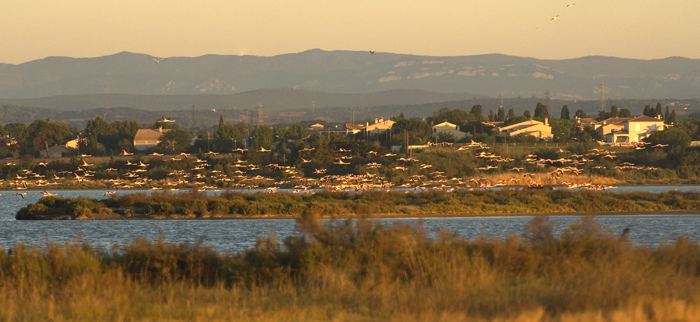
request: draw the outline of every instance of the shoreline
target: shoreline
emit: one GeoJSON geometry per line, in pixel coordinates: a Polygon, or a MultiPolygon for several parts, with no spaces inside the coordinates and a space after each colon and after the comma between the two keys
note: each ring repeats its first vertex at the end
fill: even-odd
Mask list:
{"type": "Polygon", "coordinates": [[[230,192],[219,195],[203,195],[199,193],[175,194],[162,193],[113,196],[102,199],[52,196],[43,198],[19,210],[15,219],[26,220],[186,220],[219,219],[297,219],[307,214],[323,219],[383,218],[476,218],[480,217],[599,216],[687,215],[700,214],[700,191],[666,193],[634,192],[612,193],[592,191],[570,191],[555,189],[516,190],[506,189],[502,190],[453,193],[444,191],[427,191],[408,194],[397,192],[376,191],[361,193],[330,192],[303,196],[285,193],[275,194],[265,193],[251,194],[230,192]]]}
{"type": "MultiPolygon", "coordinates": [[[[0,194],[19,193],[23,192],[28,193],[34,193],[38,194],[45,191],[52,192],[102,191],[122,194],[118,192],[137,193],[168,192],[168,193],[193,192],[193,188],[159,189],[142,188],[140,189],[121,189],[99,188],[79,188],[71,187],[69,188],[59,188],[49,189],[41,188],[19,189],[4,189],[0,188],[0,194]]],[[[679,191],[683,192],[692,191],[700,191],[700,184],[695,183],[679,184],[674,184],[620,184],[595,191],[620,192],[624,192],[624,190],[632,187],[651,188],[680,187],[680,189],[671,189],[667,191],[679,191]],[[621,188],[623,191],[614,191],[621,188]]],[[[507,185],[505,186],[490,187],[486,189],[491,191],[504,189],[545,189],[575,191],[586,191],[595,189],[586,189],[585,187],[569,188],[564,185],[547,185],[540,187],[531,187],[519,185],[507,185]]],[[[196,192],[209,193],[231,192],[232,193],[268,193],[265,188],[247,189],[224,187],[214,189],[197,190],[196,192]]],[[[393,187],[391,188],[378,188],[367,190],[371,191],[393,191],[404,192],[414,190],[413,188],[405,188],[393,187]]],[[[362,190],[358,191],[348,188],[338,191],[319,188],[315,192],[329,191],[334,192],[363,192],[362,190]]],[[[458,188],[454,191],[480,191],[484,189],[479,187],[458,188]]],[[[294,188],[279,188],[278,193],[294,193],[294,188]]],[[[443,189],[436,189],[439,191],[446,191],[443,189]]]]}
{"type": "MultiPolygon", "coordinates": [[[[700,215],[700,210],[696,211],[690,210],[669,210],[665,211],[623,211],[577,212],[558,212],[546,213],[542,212],[530,213],[495,213],[473,214],[446,214],[442,215],[438,214],[417,215],[395,214],[361,215],[323,216],[317,217],[322,220],[371,219],[418,219],[465,218],[494,218],[517,217],[580,217],[591,216],[595,217],[600,216],[657,216],[661,215],[678,216],[685,216],[700,215]]],[[[74,220],[88,220],[98,221],[121,220],[131,220],[135,221],[148,220],[259,220],[298,220],[301,216],[268,215],[253,215],[249,216],[237,215],[209,217],[195,217],[173,216],[169,217],[153,216],[150,217],[137,215],[132,217],[113,216],[102,218],[82,218],[74,220]]],[[[37,220],[63,220],[59,218],[48,218],[46,219],[34,219],[37,220]]]]}

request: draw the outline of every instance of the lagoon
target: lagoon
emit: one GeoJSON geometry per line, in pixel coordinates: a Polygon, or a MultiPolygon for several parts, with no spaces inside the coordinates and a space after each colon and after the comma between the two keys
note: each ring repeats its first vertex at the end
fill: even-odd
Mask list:
{"type": "MultiPolygon", "coordinates": [[[[111,247],[114,243],[125,244],[140,236],[149,239],[156,239],[162,236],[167,242],[199,242],[221,251],[239,252],[254,245],[257,237],[275,233],[279,239],[296,234],[294,219],[179,220],[110,220],[88,221],[18,221],[14,219],[16,212],[29,203],[39,200],[42,195],[37,191],[27,191],[25,198],[16,195],[16,191],[0,191],[0,246],[8,247],[20,242],[40,245],[49,242],[74,242],[78,236],[82,242],[105,248],[111,247]]],[[[618,234],[626,228],[630,228],[630,240],[637,245],[657,246],[667,240],[673,240],[686,234],[691,240],[700,241],[700,210],[697,214],[677,215],[670,213],[659,213],[652,215],[596,216],[595,220],[618,234]]],[[[433,236],[442,228],[456,232],[463,238],[471,239],[481,235],[503,238],[510,232],[520,234],[533,216],[500,216],[496,217],[425,218],[421,222],[426,231],[433,236]]],[[[657,193],[667,191],[700,191],[700,186],[627,186],[618,188],[622,191],[643,191],[657,193]]],[[[106,190],[57,190],[52,192],[62,197],[75,197],[82,196],[99,199],[106,190]]],[[[572,222],[579,220],[581,216],[555,216],[550,218],[556,225],[556,231],[560,232],[572,222]]],[[[420,220],[416,218],[381,219],[388,224],[396,222],[415,224],[420,220]]],[[[117,190],[118,195],[144,191],[117,190]]]]}

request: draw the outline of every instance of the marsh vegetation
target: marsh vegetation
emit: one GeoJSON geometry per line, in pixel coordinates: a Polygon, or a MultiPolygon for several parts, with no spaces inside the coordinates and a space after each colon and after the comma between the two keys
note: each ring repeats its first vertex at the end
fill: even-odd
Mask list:
{"type": "Polygon", "coordinates": [[[255,247],[239,253],[217,252],[201,244],[171,244],[162,239],[152,240],[137,239],[126,245],[116,245],[110,250],[94,248],[78,239],[73,244],[15,245],[0,252],[0,320],[50,320],[73,321],[97,320],[288,321],[313,320],[360,321],[696,321],[700,316],[700,245],[685,238],[665,242],[655,248],[630,244],[627,231],[618,236],[586,217],[572,224],[559,235],[553,234],[553,225],[546,217],[535,218],[521,233],[511,233],[502,239],[485,236],[468,241],[447,230],[431,238],[419,225],[387,225],[371,220],[340,220],[323,223],[314,215],[306,215],[297,222],[298,235],[278,241],[273,234],[260,237],[255,247]]]}
{"type": "Polygon", "coordinates": [[[100,200],[85,198],[65,198],[49,196],[29,205],[18,212],[16,219],[92,219],[123,218],[174,219],[181,218],[229,218],[278,217],[298,218],[301,214],[311,214],[327,218],[340,217],[383,216],[456,216],[555,213],[641,212],[656,211],[700,211],[700,192],[673,192],[655,193],[637,192],[617,193],[600,191],[528,188],[517,189],[505,188],[496,190],[465,190],[452,192],[431,190],[419,192],[386,191],[342,192],[321,191],[314,194],[224,192],[215,196],[194,190],[190,192],[162,192],[116,195],[100,200]]]}

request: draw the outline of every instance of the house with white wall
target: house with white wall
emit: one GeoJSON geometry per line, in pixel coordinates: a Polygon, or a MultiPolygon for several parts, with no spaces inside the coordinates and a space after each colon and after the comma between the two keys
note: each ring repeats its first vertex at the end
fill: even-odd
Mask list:
{"type": "Polygon", "coordinates": [[[630,116],[626,118],[609,118],[599,122],[596,130],[603,136],[610,134],[610,133],[619,131],[625,129],[625,122],[632,119],[630,116]]]}
{"type": "Polygon", "coordinates": [[[552,129],[548,122],[548,118],[545,118],[543,122],[531,119],[526,121],[496,128],[495,135],[503,137],[511,137],[519,135],[528,135],[533,136],[541,140],[550,140],[553,138],[552,129]]]}
{"type": "Polygon", "coordinates": [[[446,121],[432,126],[432,138],[434,139],[438,138],[442,134],[446,135],[450,135],[456,140],[460,140],[470,135],[469,133],[460,131],[459,126],[446,121]]]}
{"type": "Polygon", "coordinates": [[[374,120],[374,124],[367,124],[366,129],[367,132],[371,134],[381,134],[391,129],[393,125],[395,122],[389,119],[385,120],[382,118],[375,118],[374,120]]]}
{"type": "Polygon", "coordinates": [[[161,142],[161,138],[163,134],[171,129],[165,129],[159,128],[158,130],[146,129],[139,129],[136,134],[134,138],[134,149],[137,151],[145,151],[151,148],[155,147],[161,142]]]}
{"type": "Polygon", "coordinates": [[[640,116],[626,120],[623,124],[623,128],[617,131],[614,131],[605,135],[605,142],[612,143],[628,143],[639,142],[653,133],[657,131],[663,131],[666,127],[664,120],[659,114],[658,117],[640,116]]]}

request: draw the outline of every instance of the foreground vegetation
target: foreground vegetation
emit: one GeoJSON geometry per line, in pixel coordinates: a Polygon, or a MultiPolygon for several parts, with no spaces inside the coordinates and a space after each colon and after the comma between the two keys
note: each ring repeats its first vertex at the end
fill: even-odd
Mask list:
{"type": "Polygon", "coordinates": [[[280,321],[456,321],[697,321],[700,317],[700,245],[683,237],[653,248],[632,245],[627,239],[634,231],[616,235],[600,226],[588,217],[572,224],[557,237],[553,232],[552,223],[545,218],[535,218],[520,235],[511,232],[504,240],[486,237],[466,240],[446,230],[431,239],[420,226],[386,225],[368,220],[336,221],[324,225],[313,216],[304,216],[297,224],[299,234],[280,243],[272,236],[260,238],[255,247],[240,253],[220,253],[200,244],[170,244],[163,240],[151,241],[141,239],[107,250],[96,249],[78,240],[73,244],[18,245],[0,252],[0,320],[49,320],[72,321],[103,320],[280,321]]]}
{"type": "Polygon", "coordinates": [[[368,191],[357,193],[322,191],[314,194],[225,192],[217,196],[195,191],[178,193],[164,192],[130,194],[121,196],[113,195],[106,199],[46,197],[20,210],[16,219],[108,219],[131,218],[166,219],[189,218],[237,218],[274,216],[296,218],[303,214],[310,214],[327,217],[386,216],[456,216],[508,214],[627,212],[664,211],[700,211],[700,192],[667,192],[658,194],[642,192],[617,193],[598,191],[555,190],[540,188],[523,188],[523,189],[436,191],[409,193],[398,191],[368,191]]]}

